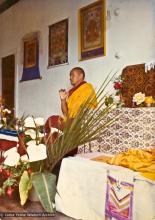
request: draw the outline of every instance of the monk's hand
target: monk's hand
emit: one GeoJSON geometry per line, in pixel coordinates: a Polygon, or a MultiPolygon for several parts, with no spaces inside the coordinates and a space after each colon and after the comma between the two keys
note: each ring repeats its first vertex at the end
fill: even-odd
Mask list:
{"type": "Polygon", "coordinates": [[[67,96],[67,94],[66,90],[62,89],[60,90],[59,91],[60,99],[62,100],[66,100],[67,96]]]}

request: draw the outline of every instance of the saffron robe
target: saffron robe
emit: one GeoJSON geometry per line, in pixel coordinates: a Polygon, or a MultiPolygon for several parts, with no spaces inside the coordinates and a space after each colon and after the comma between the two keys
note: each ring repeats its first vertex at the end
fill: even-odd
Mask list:
{"type": "Polygon", "coordinates": [[[94,88],[93,87],[90,83],[84,82],[81,83],[75,90],[73,87],[73,89],[69,91],[69,96],[67,101],[68,113],[68,117],[71,118],[75,118],[77,114],[80,109],[81,106],[89,99],[90,99],[89,105],[88,107],[93,109],[97,107],[97,100],[94,88]],[[74,89],[74,90],[72,93],[71,91],[74,89]]]}
{"type": "Polygon", "coordinates": [[[93,87],[91,84],[84,81],[77,86],[69,90],[68,95],[67,105],[68,109],[68,117],[63,119],[63,117],[56,115],[54,115],[48,118],[45,124],[45,132],[48,133],[50,132],[50,128],[52,127],[56,128],[60,130],[63,130],[64,122],[65,120],[66,122],[67,118],[75,118],[82,105],[90,98],[91,98],[89,105],[89,108],[96,108],[97,106],[97,100],[94,88],[93,87]]]}

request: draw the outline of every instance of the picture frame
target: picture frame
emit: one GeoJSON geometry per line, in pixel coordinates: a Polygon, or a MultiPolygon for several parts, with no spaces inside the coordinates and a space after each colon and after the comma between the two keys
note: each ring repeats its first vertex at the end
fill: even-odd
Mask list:
{"type": "Polygon", "coordinates": [[[79,18],[79,61],[81,60],[85,60],[101,56],[105,56],[106,54],[106,17],[105,0],[100,0],[95,2],[80,9],[78,14],[79,18]]]}
{"type": "Polygon", "coordinates": [[[50,67],[54,67],[59,65],[68,64],[68,22],[68,18],[63,20],[49,26],[49,52],[48,65],[49,69],[50,67]]]}
{"type": "Polygon", "coordinates": [[[30,68],[35,67],[37,60],[37,38],[33,38],[29,40],[26,40],[24,43],[24,68],[30,68]]]}
{"type": "Polygon", "coordinates": [[[41,79],[39,67],[39,32],[34,32],[26,35],[22,40],[22,44],[23,50],[22,48],[23,60],[23,71],[22,76],[20,82],[37,79],[41,79]]]}

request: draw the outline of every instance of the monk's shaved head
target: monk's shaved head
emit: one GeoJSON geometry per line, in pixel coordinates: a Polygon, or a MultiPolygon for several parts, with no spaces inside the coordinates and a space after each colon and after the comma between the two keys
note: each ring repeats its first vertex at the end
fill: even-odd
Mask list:
{"type": "Polygon", "coordinates": [[[85,75],[85,73],[83,69],[79,67],[77,67],[73,68],[70,72],[70,79],[71,85],[76,86],[79,84],[83,81],[84,81],[85,75]]]}
{"type": "Polygon", "coordinates": [[[76,67],[74,68],[70,71],[70,75],[75,71],[78,73],[83,75],[83,80],[85,78],[85,74],[84,70],[80,67],[76,67]]]}

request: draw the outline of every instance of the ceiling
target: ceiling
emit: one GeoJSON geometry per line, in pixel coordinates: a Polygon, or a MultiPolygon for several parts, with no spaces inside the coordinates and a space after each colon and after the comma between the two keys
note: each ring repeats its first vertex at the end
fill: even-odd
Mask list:
{"type": "Polygon", "coordinates": [[[2,13],[12,6],[19,1],[21,0],[0,0],[0,15],[2,13]]]}

